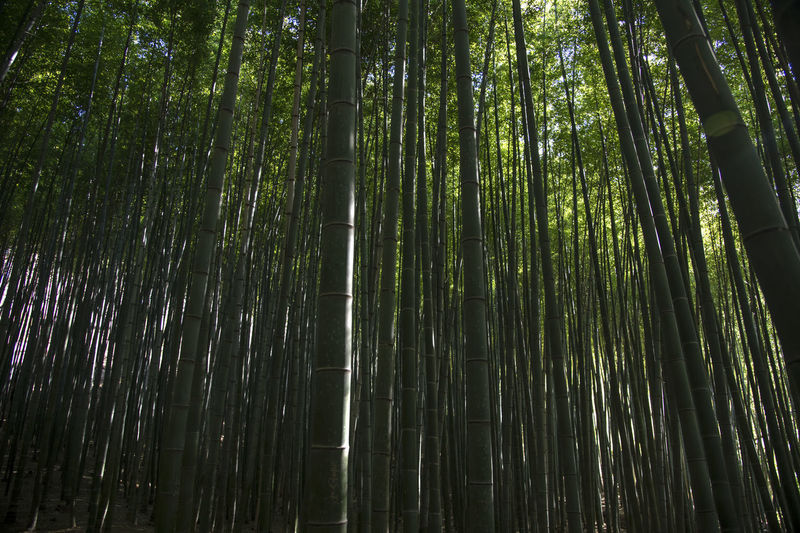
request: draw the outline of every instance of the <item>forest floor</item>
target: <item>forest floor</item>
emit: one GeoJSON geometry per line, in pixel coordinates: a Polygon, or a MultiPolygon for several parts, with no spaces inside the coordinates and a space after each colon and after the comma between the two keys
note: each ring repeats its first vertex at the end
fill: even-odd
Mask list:
{"type": "MultiPolygon", "coordinates": [[[[29,530],[31,507],[33,496],[36,464],[32,463],[27,466],[22,484],[15,521],[0,522],[0,531],[11,533],[30,531],[61,533],[85,531],[88,523],[88,506],[92,480],[91,476],[85,475],[81,483],[81,490],[75,502],[75,515],[76,527],[72,527],[69,509],[61,499],[61,471],[57,470],[53,472],[38,514],[35,529],[29,530]]],[[[155,528],[149,516],[139,512],[136,525],[130,520],[128,507],[121,489],[115,500],[111,532],[116,533],[130,533],[153,532],[155,528]]],[[[6,509],[10,495],[7,491],[6,480],[3,480],[0,489],[0,509],[6,509]]]]}
{"type": "MultiPolygon", "coordinates": [[[[80,485],[80,490],[75,502],[75,519],[76,527],[72,525],[69,509],[61,499],[61,487],[62,471],[57,467],[52,473],[38,515],[35,529],[28,529],[34,492],[34,484],[37,466],[35,459],[31,458],[25,467],[15,520],[6,522],[0,515],[0,533],[16,533],[30,531],[53,533],[83,532],[87,529],[89,513],[88,509],[92,482],[91,474],[85,474],[80,485]]],[[[130,508],[121,485],[114,501],[110,532],[115,533],[149,533],[157,531],[151,513],[138,512],[134,523],[131,516],[130,508]]],[[[8,508],[11,488],[7,480],[3,478],[0,482],[0,514],[8,508]]],[[[287,526],[276,516],[272,526],[272,532],[285,531],[287,526]]],[[[245,524],[242,528],[243,533],[251,533],[255,531],[254,524],[245,524]]]]}

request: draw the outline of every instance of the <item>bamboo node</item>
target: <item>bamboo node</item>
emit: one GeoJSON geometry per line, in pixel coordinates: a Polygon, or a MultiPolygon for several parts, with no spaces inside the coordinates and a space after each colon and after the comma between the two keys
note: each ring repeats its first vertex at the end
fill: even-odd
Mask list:
{"type": "Polygon", "coordinates": [[[736,112],[729,110],[724,110],[707,117],[703,122],[703,127],[708,137],[718,137],[728,133],[738,126],[745,126],[736,112]]]}

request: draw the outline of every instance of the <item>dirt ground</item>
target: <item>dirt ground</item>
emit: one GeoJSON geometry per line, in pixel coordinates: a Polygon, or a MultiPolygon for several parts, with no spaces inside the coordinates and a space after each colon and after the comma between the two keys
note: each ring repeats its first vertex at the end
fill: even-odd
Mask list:
{"type": "MultiPolygon", "coordinates": [[[[72,527],[68,509],[60,499],[61,489],[61,471],[57,468],[53,473],[38,515],[36,526],[32,531],[60,533],[85,531],[88,521],[88,499],[92,481],[90,476],[84,476],[75,506],[77,527],[72,527]]],[[[14,533],[28,531],[27,527],[30,515],[36,464],[31,464],[27,466],[19,500],[16,519],[12,524],[0,520],[0,532],[14,533]]],[[[156,529],[148,516],[140,513],[136,525],[129,520],[129,511],[121,490],[115,501],[111,531],[115,533],[131,533],[152,532],[156,529]]],[[[5,509],[8,501],[7,480],[2,480],[0,487],[0,509],[5,509]]]]}
{"type": "MultiPolygon", "coordinates": [[[[88,523],[88,505],[92,481],[90,473],[83,476],[75,506],[76,527],[72,527],[69,510],[61,499],[61,471],[59,467],[53,472],[40,509],[35,529],[27,530],[31,510],[36,464],[32,459],[26,467],[15,521],[6,524],[0,516],[0,533],[13,533],[29,531],[56,533],[81,532],[85,531],[88,523]]],[[[115,501],[110,532],[115,533],[137,533],[154,532],[156,528],[149,513],[138,512],[136,524],[131,521],[128,504],[121,487],[115,501]]],[[[7,508],[9,497],[7,491],[10,487],[4,478],[0,483],[0,512],[7,508]]],[[[288,526],[276,516],[271,529],[273,532],[286,531],[288,526]]],[[[255,524],[243,524],[242,533],[251,533],[255,531],[255,524]]]]}

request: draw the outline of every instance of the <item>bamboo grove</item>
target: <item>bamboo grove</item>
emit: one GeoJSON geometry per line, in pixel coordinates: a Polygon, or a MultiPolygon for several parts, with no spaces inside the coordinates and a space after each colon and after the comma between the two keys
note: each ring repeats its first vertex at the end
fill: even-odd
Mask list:
{"type": "Polygon", "coordinates": [[[800,8],[792,0],[533,0],[396,0],[199,0],[1,0],[0,6],[0,296],[0,521],[4,530],[171,531],[654,531],[800,531],[800,226],[796,199],[800,191],[800,8]]]}

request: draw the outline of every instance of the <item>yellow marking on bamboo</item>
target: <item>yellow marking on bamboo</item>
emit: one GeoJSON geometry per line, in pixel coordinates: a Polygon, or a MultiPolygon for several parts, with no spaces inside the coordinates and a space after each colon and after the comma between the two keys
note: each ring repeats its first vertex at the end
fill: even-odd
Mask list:
{"type": "Polygon", "coordinates": [[[695,50],[699,61],[702,66],[707,78],[708,79],[716,94],[721,94],[711,74],[708,69],[706,64],[700,52],[699,47],[696,43],[695,46],[695,50]]]}

